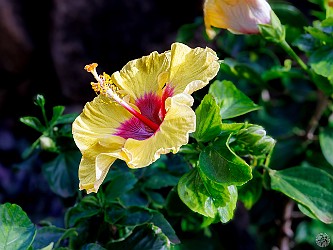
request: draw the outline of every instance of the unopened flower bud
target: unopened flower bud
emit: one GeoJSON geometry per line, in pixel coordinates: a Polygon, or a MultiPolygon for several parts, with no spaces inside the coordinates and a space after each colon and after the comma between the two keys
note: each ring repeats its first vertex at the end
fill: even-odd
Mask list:
{"type": "Polygon", "coordinates": [[[235,137],[235,144],[236,142],[241,150],[241,151],[255,155],[260,155],[268,153],[273,148],[275,144],[275,140],[271,137],[266,134],[266,132],[263,127],[262,127],[258,125],[251,125],[248,127],[240,130],[236,136],[235,137]]]}
{"type": "Polygon", "coordinates": [[[40,145],[42,150],[54,152],[57,151],[57,147],[55,143],[51,138],[46,136],[42,136],[41,138],[40,136],[40,145]]]}
{"type": "Polygon", "coordinates": [[[268,41],[276,43],[280,43],[284,41],[285,39],[285,28],[281,23],[279,19],[273,11],[271,11],[271,22],[267,24],[260,24],[258,25],[260,32],[261,35],[268,41]]]}
{"type": "Polygon", "coordinates": [[[206,28],[206,32],[209,38],[213,39],[217,33],[212,29],[212,25],[217,28],[227,29],[231,32],[237,34],[255,34],[259,33],[258,24],[269,24],[271,21],[271,8],[266,0],[206,0],[204,4],[204,20],[206,28]]]}

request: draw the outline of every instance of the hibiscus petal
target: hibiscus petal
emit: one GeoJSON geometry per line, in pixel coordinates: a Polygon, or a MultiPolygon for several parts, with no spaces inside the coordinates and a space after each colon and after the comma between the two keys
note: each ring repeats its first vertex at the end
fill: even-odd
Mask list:
{"type": "Polygon", "coordinates": [[[100,95],[93,100],[93,101],[86,104],[82,113],[75,120],[72,127],[73,136],[76,144],[82,153],[82,158],[79,167],[80,190],[86,189],[88,193],[92,192],[96,192],[103,181],[110,167],[117,158],[115,152],[121,153],[121,149],[126,140],[121,137],[113,135],[116,130],[125,119],[130,119],[131,115],[127,110],[107,98],[100,95]]]}
{"type": "Polygon", "coordinates": [[[79,183],[80,190],[85,189],[87,190],[87,193],[93,192],[97,192],[97,191],[105,178],[111,166],[117,158],[115,156],[110,153],[100,153],[103,152],[120,152],[120,148],[122,147],[122,144],[118,144],[113,142],[114,143],[109,144],[107,148],[98,143],[91,147],[83,153],[81,161],[79,167],[79,175],[80,185],[79,183]]]}
{"type": "Polygon", "coordinates": [[[238,34],[249,34],[258,33],[259,31],[257,24],[265,24],[270,22],[270,16],[271,8],[266,0],[206,0],[204,4],[204,20],[206,28],[206,32],[208,36],[212,39],[216,36],[216,32],[212,29],[211,25],[218,28],[227,29],[233,33],[238,34]]]}
{"type": "Polygon", "coordinates": [[[169,52],[167,52],[160,54],[156,52],[152,52],[150,55],[142,57],[143,58],[133,60],[127,63],[121,70],[116,72],[111,76],[114,83],[119,87],[128,93],[132,98],[137,99],[141,97],[147,93],[161,93],[161,85],[160,81],[164,79],[165,72],[169,67],[169,52]]]}
{"type": "Polygon", "coordinates": [[[130,168],[139,168],[147,166],[158,159],[161,154],[166,154],[172,151],[174,153],[178,152],[179,148],[183,145],[188,143],[189,133],[194,132],[195,130],[195,113],[190,107],[193,103],[193,99],[190,95],[182,93],[169,98],[166,101],[166,105],[167,113],[158,131],[151,137],[145,140],[140,140],[128,139],[123,147],[123,151],[126,155],[121,159],[125,160],[130,168]]]}
{"type": "MultiPolygon", "coordinates": [[[[101,95],[100,95],[93,100],[93,101],[86,104],[81,115],[77,117],[73,124],[72,129],[73,136],[76,144],[82,153],[98,142],[114,137],[114,134],[121,123],[131,118],[132,116],[128,111],[121,106],[111,101],[107,98],[101,95]]],[[[118,140],[122,140],[119,137],[118,140]]]]}
{"type": "Polygon", "coordinates": [[[195,91],[202,88],[207,85],[210,80],[215,77],[220,67],[218,62],[218,58],[215,52],[209,48],[198,48],[192,49],[184,44],[178,43],[174,43],[171,48],[171,61],[169,78],[170,84],[174,89],[174,93],[176,94],[184,92],[184,93],[191,94],[195,91]]]}

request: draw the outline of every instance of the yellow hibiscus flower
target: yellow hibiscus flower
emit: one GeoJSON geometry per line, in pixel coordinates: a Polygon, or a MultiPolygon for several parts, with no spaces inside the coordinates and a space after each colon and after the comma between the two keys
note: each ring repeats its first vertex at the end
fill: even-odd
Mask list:
{"type": "Polygon", "coordinates": [[[181,146],[188,143],[189,133],[196,131],[195,114],[191,107],[193,103],[192,92],[204,87],[217,73],[219,69],[218,59],[215,52],[209,48],[198,48],[192,49],[182,43],[173,43],[170,50],[162,53],[153,52],[149,55],[129,62],[121,70],[114,73],[110,76],[106,74],[98,75],[96,71],[97,63],[86,65],[85,69],[93,74],[98,83],[91,83],[94,90],[100,93],[93,101],[86,104],[82,112],[73,123],[72,129],[74,140],[82,154],[79,170],[80,190],[85,189],[88,193],[97,191],[113,162],[117,159],[124,160],[130,168],[139,168],[148,166],[159,158],[161,154],[166,154],[170,152],[176,153],[181,146]]]}
{"type": "Polygon", "coordinates": [[[217,28],[227,29],[233,33],[238,34],[252,34],[259,33],[258,24],[266,24],[270,23],[271,19],[270,15],[271,13],[271,8],[266,0],[205,0],[204,5],[204,20],[207,34],[210,39],[212,39],[216,36],[216,32],[212,29],[212,25],[217,28]]]}

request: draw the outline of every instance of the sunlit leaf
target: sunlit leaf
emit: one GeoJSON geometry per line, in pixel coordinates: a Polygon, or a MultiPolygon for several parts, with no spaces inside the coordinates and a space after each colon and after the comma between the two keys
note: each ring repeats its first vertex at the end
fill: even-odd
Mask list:
{"type": "Polygon", "coordinates": [[[331,165],[333,168],[333,156],[332,152],[333,146],[333,128],[329,127],[327,127],[322,129],[321,128],[319,135],[319,140],[322,152],[325,158],[331,165]]]}
{"type": "Polygon", "coordinates": [[[45,131],[46,127],[41,124],[40,120],[36,117],[27,116],[25,117],[21,117],[20,120],[21,122],[30,127],[36,130],[41,133],[45,131]]]}
{"type": "Polygon", "coordinates": [[[228,81],[220,81],[216,80],[213,84],[212,83],[209,89],[209,93],[213,95],[217,101],[220,106],[220,114],[222,117],[222,119],[227,119],[236,117],[258,109],[261,107],[256,105],[252,100],[239,90],[236,87],[232,82],[228,81]]]}
{"type": "Polygon", "coordinates": [[[313,53],[311,54],[309,58],[309,62],[311,67],[316,73],[320,75],[328,78],[332,85],[333,83],[333,73],[332,75],[333,69],[333,51],[332,46],[322,46],[313,53]]]}
{"type": "Polygon", "coordinates": [[[165,234],[168,238],[173,244],[177,244],[181,242],[180,241],[171,225],[170,224],[161,213],[156,212],[152,213],[153,217],[152,216],[151,222],[156,226],[162,230],[163,234],[165,234]]]}
{"type": "Polygon", "coordinates": [[[327,223],[333,223],[333,176],[329,175],[326,171],[312,167],[295,167],[279,171],[271,170],[270,169],[269,174],[271,178],[271,187],[275,190],[280,191],[305,207],[321,221],[327,223]]]}
{"type": "Polygon", "coordinates": [[[36,233],[36,229],[34,224],[30,220],[26,213],[19,206],[15,204],[6,203],[0,206],[0,249],[6,250],[13,249],[28,249],[32,243],[34,239],[36,233]]]}
{"type": "Polygon", "coordinates": [[[50,123],[52,125],[56,124],[55,123],[58,119],[63,113],[65,109],[65,107],[63,106],[54,106],[53,109],[53,113],[50,123]]]}
{"type": "Polygon", "coordinates": [[[235,203],[237,200],[237,189],[233,186],[226,186],[219,183],[215,183],[206,178],[203,174],[202,176],[197,169],[193,169],[184,175],[180,180],[178,184],[178,192],[179,196],[184,203],[193,211],[201,214],[208,217],[215,218],[219,218],[222,222],[226,222],[232,218],[235,207],[235,203]]]}
{"type": "Polygon", "coordinates": [[[197,141],[204,142],[210,141],[220,134],[221,128],[222,123],[220,113],[220,109],[215,100],[213,96],[208,93],[204,98],[199,106],[195,111],[196,115],[196,123],[197,125],[196,130],[193,134],[193,136],[197,141]]]}
{"type": "Polygon", "coordinates": [[[236,208],[237,202],[237,190],[236,186],[232,185],[227,187],[230,193],[230,200],[226,202],[226,205],[221,207],[219,207],[217,208],[219,216],[220,219],[222,223],[226,223],[232,219],[234,215],[234,212],[236,208]]]}
{"type": "Polygon", "coordinates": [[[241,185],[245,183],[252,178],[252,172],[251,168],[244,160],[239,157],[229,148],[228,143],[228,138],[224,136],[215,141],[212,145],[205,148],[200,155],[199,160],[199,166],[201,171],[211,180],[215,182],[227,185],[241,185]]]}

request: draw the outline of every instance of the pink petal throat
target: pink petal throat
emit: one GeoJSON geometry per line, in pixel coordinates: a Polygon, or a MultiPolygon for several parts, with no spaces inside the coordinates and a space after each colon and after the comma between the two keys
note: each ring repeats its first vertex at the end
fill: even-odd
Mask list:
{"type": "Polygon", "coordinates": [[[123,137],[125,140],[130,138],[138,140],[144,140],[150,137],[158,130],[160,125],[163,121],[166,114],[165,106],[165,102],[167,98],[173,96],[174,89],[170,85],[166,85],[163,91],[162,97],[153,92],[147,93],[135,101],[135,105],[140,109],[141,114],[133,109],[132,111],[125,107],[133,116],[128,120],[122,123],[117,129],[115,135],[123,137]]]}

